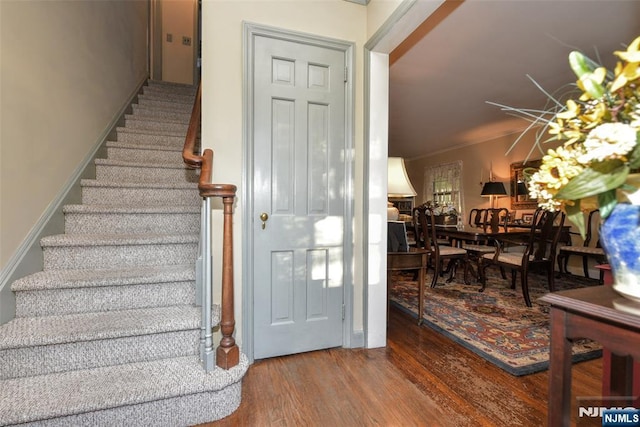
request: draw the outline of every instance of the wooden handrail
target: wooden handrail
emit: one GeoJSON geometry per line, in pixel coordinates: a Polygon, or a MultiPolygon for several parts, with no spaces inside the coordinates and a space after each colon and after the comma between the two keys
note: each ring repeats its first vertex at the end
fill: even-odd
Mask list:
{"type": "Polygon", "coordinates": [[[233,336],[235,326],[234,307],[233,249],[232,219],[233,213],[233,205],[237,187],[231,184],[219,184],[211,183],[213,168],[213,153],[212,149],[207,149],[200,155],[196,154],[196,142],[201,122],[201,84],[199,84],[186,137],[182,155],[184,162],[188,167],[201,169],[198,187],[200,196],[204,198],[215,197],[222,197],[223,209],[223,243],[222,266],[221,316],[220,327],[222,338],[216,352],[216,365],[224,369],[229,369],[239,364],[239,349],[233,336]]]}
{"type": "Polygon", "coordinates": [[[201,122],[201,83],[198,87],[186,136],[182,155],[184,162],[190,168],[194,169],[202,167],[203,157],[195,154],[196,144],[196,140],[198,135],[201,122]]]}

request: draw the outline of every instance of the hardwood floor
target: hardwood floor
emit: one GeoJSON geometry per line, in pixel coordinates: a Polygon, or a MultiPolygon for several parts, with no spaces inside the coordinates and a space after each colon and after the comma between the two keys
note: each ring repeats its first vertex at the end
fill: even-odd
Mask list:
{"type": "MultiPolygon", "coordinates": [[[[546,426],[548,371],[517,378],[496,367],[475,354],[426,327],[418,327],[412,318],[392,308],[390,312],[387,347],[379,349],[333,349],[258,361],[250,367],[243,383],[241,406],[234,414],[209,426],[546,426]]],[[[573,397],[600,395],[601,358],[573,365],[573,397]]]]}

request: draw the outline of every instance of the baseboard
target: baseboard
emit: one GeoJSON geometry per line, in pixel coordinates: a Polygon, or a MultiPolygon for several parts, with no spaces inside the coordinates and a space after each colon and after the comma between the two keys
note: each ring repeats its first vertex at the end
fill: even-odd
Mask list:
{"type": "Polygon", "coordinates": [[[363,330],[359,330],[357,331],[353,331],[351,335],[350,349],[351,348],[361,348],[365,347],[365,335],[363,330]]]}
{"type": "Polygon", "coordinates": [[[106,143],[115,133],[117,127],[124,123],[124,117],[131,105],[136,99],[142,88],[148,79],[146,75],[139,83],[121,108],[113,117],[96,141],[92,150],[79,165],[56,197],[52,201],[0,273],[0,324],[4,324],[15,317],[15,297],[11,289],[11,284],[17,279],[43,270],[42,249],[40,245],[41,238],[45,236],[64,233],[64,216],[62,210],[64,205],[78,202],[81,197],[80,180],[96,175],[94,161],[105,149],[106,143]]]}

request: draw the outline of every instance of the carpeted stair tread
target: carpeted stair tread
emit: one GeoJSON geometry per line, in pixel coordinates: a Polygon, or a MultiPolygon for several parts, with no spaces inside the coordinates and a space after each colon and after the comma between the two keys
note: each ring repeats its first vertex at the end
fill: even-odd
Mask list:
{"type": "Polygon", "coordinates": [[[135,105],[132,112],[132,118],[143,118],[151,120],[170,120],[175,122],[184,123],[190,123],[190,113],[186,112],[175,112],[163,110],[158,110],[141,106],[135,105]]]}
{"type": "Polygon", "coordinates": [[[151,120],[140,118],[127,118],[125,122],[125,127],[130,130],[136,129],[166,132],[179,132],[186,135],[188,127],[188,123],[176,123],[172,122],[151,120]]]}
{"type": "Polygon", "coordinates": [[[142,163],[135,161],[130,161],[117,159],[99,158],[95,158],[95,166],[110,166],[133,167],[144,169],[160,168],[165,169],[185,169],[192,170],[183,163],[181,156],[175,160],[170,163],[162,162],[148,163],[142,163]]]}
{"type": "Polygon", "coordinates": [[[190,115],[185,113],[178,115],[179,114],[174,115],[168,114],[164,116],[154,115],[150,113],[144,114],[137,111],[133,114],[129,114],[125,115],[125,120],[128,121],[133,120],[150,122],[163,123],[171,123],[188,125],[190,119],[190,115]]]}
{"type": "Polygon", "coordinates": [[[210,373],[206,373],[202,368],[196,356],[188,356],[77,371],[6,380],[0,382],[0,425],[14,424],[39,421],[74,414],[80,414],[110,408],[126,407],[152,401],[168,399],[175,397],[222,390],[241,380],[248,367],[247,357],[241,354],[240,364],[229,370],[216,369],[210,373]]]}
{"type": "Polygon", "coordinates": [[[161,333],[166,332],[198,329],[201,313],[199,306],[174,306],[74,314],[16,318],[3,325],[0,337],[0,350],[34,346],[39,346],[110,339],[161,333]]]}
{"type": "Polygon", "coordinates": [[[152,91],[148,91],[138,96],[139,99],[154,100],[173,102],[184,104],[188,104],[192,106],[194,102],[195,95],[166,92],[152,91]]]}
{"type": "Polygon", "coordinates": [[[119,148],[141,150],[156,151],[163,151],[174,152],[180,159],[182,154],[177,154],[182,152],[182,148],[178,146],[165,145],[141,144],[130,143],[117,141],[108,141],[106,145],[108,149],[109,148],[119,148]]]}
{"type": "Polygon", "coordinates": [[[192,189],[197,190],[197,183],[185,182],[167,183],[169,182],[125,182],[101,180],[83,179],[81,181],[81,185],[87,187],[111,187],[134,188],[145,188],[168,189],[175,189],[188,190],[192,189]]]}
{"type": "Polygon", "coordinates": [[[123,142],[134,144],[149,145],[153,145],[174,147],[178,147],[182,148],[184,145],[185,135],[172,135],[129,132],[124,127],[117,130],[117,140],[123,142]]]}
{"type": "Polygon", "coordinates": [[[154,234],[148,233],[142,234],[61,234],[43,237],[40,244],[44,247],[88,246],[108,246],[131,245],[160,244],[173,244],[196,243],[200,240],[197,234],[172,234],[158,233],[154,234]]]}
{"type": "Polygon", "coordinates": [[[155,266],[112,269],[78,270],[57,270],[41,271],[14,281],[11,287],[14,292],[74,288],[85,288],[115,286],[123,286],[150,283],[160,283],[195,280],[195,265],[170,265],[168,266],[155,266]]]}
{"type": "Polygon", "coordinates": [[[142,94],[138,96],[138,105],[142,102],[149,101],[157,101],[167,103],[176,104],[180,108],[186,107],[193,108],[194,96],[187,96],[175,94],[172,96],[163,97],[155,95],[149,94],[142,94]]]}
{"type": "Polygon", "coordinates": [[[143,106],[155,108],[160,110],[164,109],[168,110],[184,112],[191,112],[193,105],[186,103],[179,103],[168,101],[163,101],[152,99],[144,99],[143,97],[139,97],[138,101],[138,105],[143,106]]]}
{"type": "Polygon", "coordinates": [[[124,127],[119,127],[115,130],[118,132],[124,132],[134,134],[148,135],[169,136],[179,137],[184,139],[185,135],[185,132],[178,131],[174,130],[160,130],[144,129],[140,129],[124,127]]]}
{"type": "Polygon", "coordinates": [[[160,214],[191,213],[200,213],[200,206],[182,205],[169,205],[165,206],[159,205],[151,205],[147,206],[141,205],[110,205],[88,204],[80,204],[78,205],[66,205],[62,208],[64,213],[91,213],[95,214],[104,213],[111,214],[118,213],[147,214],[151,213],[160,214]]]}
{"type": "Polygon", "coordinates": [[[195,95],[197,91],[197,87],[190,84],[170,82],[154,80],[150,80],[146,86],[143,86],[143,91],[145,90],[162,91],[176,93],[192,94],[195,95]]]}

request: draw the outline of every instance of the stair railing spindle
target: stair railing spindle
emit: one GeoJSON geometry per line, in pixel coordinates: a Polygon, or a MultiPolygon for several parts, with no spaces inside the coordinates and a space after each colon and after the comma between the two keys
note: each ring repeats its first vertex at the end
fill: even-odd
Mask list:
{"type": "Polygon", "coordinates": [[[196,154],[196,140],[200,126],[201,114],[201,86],[199,86],[194,104],[183,151],[183,160],[188,167],[201,169],[198,188],[203,201],[201,227],[201,249],[202,259],[197,262],[197,280],[201,278],[202,283],[196,293],[202,308],[202,318],[200,342],[200,355],[205,370],[209,371],[214,370],[212,328],[212,285],[213,281],[212,262],[211,197],[218,197],[222,199],[224,212],[223,237],[221,308],[220,327],[222,338],[216,352],[216,365],[224,369],[229,369],[239,364],[239,349],[233,337],[235,325],[234,310],[233,247],[232,225],[233,207],[237,186],[229,184],[212,184],[213,150],[207,149],[200,155],[196,154]]]}

